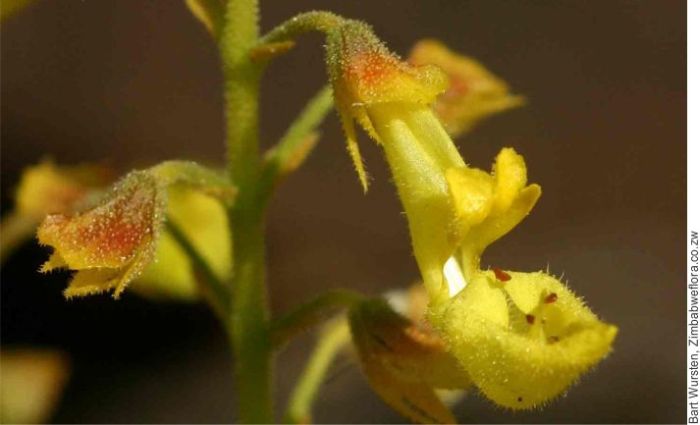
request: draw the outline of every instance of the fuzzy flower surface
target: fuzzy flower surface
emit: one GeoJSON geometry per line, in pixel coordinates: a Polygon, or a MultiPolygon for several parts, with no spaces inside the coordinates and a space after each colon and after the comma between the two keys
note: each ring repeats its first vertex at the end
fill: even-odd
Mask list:
{"type": "MultiPolygon", "coordinates": [[[[525,409],[540,405],[563,393],[583,373],[599,362],[610,352],[618,328],[603,322],[559,280],[542,272],[528,273],[481,269],[480,260],[484,250],[519,224],[531,211],[541,194],[540,185],[528,183],[525,159],[512,148],[502,148],[489,173],[466,164],[434,109],[440,95],[450,88],[450,78],[434,64],[412,65],[402,61],[382,44],[366,25],[351,22],[328,39],[328,60],[337,108],[341,116],[355,164],[364,183],[353,123],[358,123],[383,149],[407,217],[414,252],[429,299],[427,317],[446,347],[477,388],[496,404],[513,409],[525,409]]],[[[470,126],[487,111],[508,109],[516,102],[502,83],[478,101],[453,102],[451,116],[468,117],[456,126],[470,126]],[[500,99],[500,106],[484,106],[489,96],[500,99]]],[[[460,62],[443,50],[439,52],[448,68],[476,68],[478,76],[492,76],[468,60],[460,62]]]]}
{"type": "MultiPolygon", "coordinates": [[[[145,275],[139,286],[143,292],[157,292],[157,285],[162,281],[163,274],[170,278],[167,284],[172,292],[182,292],[183,276],[177,264],[166,260],[178,255],[169,239],[162,240],[164,223],[168,217],[186,216],[193,208],[203,214],[194,220],[208,219],[202,223],[220,222],[225,213],[222,206],[219,215],[209,202],[188,191],[192,190],[218,198],[228,203],[236,192],[218,175],[193,163],[177,161],[169,161],[146,170],[133,171],[117,182],[92,205],[73,213],[49,214],[38,228],[37,237],[40,243],[52,247],[53,253],[41,269],[42,273],[65,267],[76,272],[63,294],[68,298],[110,291],[117,299],[130,283],[140,276],[145,275]],[[155,266],[149,272],[149,266],[155,263],[157,257],[176,268],[158,271],[155,266]],[[189,202],[181,202],[182,196],[189,197],[189,202]],[[170,197],[175,202],[169,203],[170,197]]],[[[204,234],[212,236],[212,231],[204,234]]]]}

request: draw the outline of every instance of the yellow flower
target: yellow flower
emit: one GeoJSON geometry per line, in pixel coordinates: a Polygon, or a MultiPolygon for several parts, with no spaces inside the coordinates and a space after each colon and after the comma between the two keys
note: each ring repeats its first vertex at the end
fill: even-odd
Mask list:
{"type": "Polygon", "coordinates": [[[17,423],[48,423],[60,399],[70,373],[70,361],[66,354],[55,350],[34,348],[13,347],[0,350],[0,363],[2,370],[0,377],[0,422],[4,424],[17,423]]]}
{"type": "Polygon", "coordinates": [[[71,211],[78,205],[97,193],[99,189],[111,180],[111,174],[107,168],[94,165],[81,165],[69,167],[57,166],[49,161],[44,161],[39,164],[28,168],[23,172],[15,194],[16,205],[14,210],[4,215],[0,224],[0,246],[1,254],[3,261],[16,248],[31,237],[35,231],[37,226],[46,215],[52,213],[67,213],[71,211]]]}
{"type": "MultiPolygon", "coordinates": [[[[218,200],[198,190],[180,185],[168,189],[167,218],[177,225],[211,268],[220,280],[224,280],[232,272],[231,261],[232,242],[228,224],[227,212],[218,200]]],[[[189,258],[171,234],[167,231],[162,233],[156,247],[155,261],[146,268],[141,276],[132,283],[131,288],[140,294],[154,298],[169,297],[185,300],[198,299],[200,288],[196,278],[197,272],[189,258]]]]}
{"type": "MultiPolygon", "coordinates": [[[[459,248],[467,232],[489,218],[486,228],[479,231],[478,241],[470,240],[474,246],[465,258],[479,256],[486,245],[505,233],[527,214],[539,195],[540,189],[535,184],[525,188],[525,167],[521,157],[511,149],[502,150],[496,162],[494,176],[466,165],[451,139],[431,109],[431,105],[439,94],[447,88],[447,80],[439,69],[432,67],[414,67],[401,61],[386,49],[364,24],[350,23],[339,36],[330,38],[329,45],[332,78],[336,96],[336,104],[345,122],[354,117],[383,147],[409,221],[415,254],[431,296],[448,293],[447,282],[443,282],[443,267],[459,248]],[[492,221],[497,221],[496,225],[488,225],[492,221]]],[[[350,121],[345,127],[350,140],[355,140],[350,121]]]]}
{"type": "Polygon", "coordinates": [[[384,401],[405,416],[419,423],[456,423],[454,418],[435,389],[448,389],[465,388],[470,385],[469,377],[456,360],[448,351],[443,340],[428,327],[398,314],[383,300],[368,300],[357,304],[349,311],[349,321],[354,344],[365,373],[371,386],[384,401]]]}
{"type": "Polygon", "coordinates": [[[366,24],[355,21],[348,21],[329,33],[327,45],[327,62],[336,103],[346,135],[349,150],[364,189],[369,186],[362,162],[353,123],[355,119],[375,140],[380,140],[371,121],[370,112],[375,106],[398,103],[420,103],[427,106],[434,100],[435,96],[445,90],[448,82],[446,76],[434,66],[413,67],[403,62],[380,42],[366,24]]]}
{"type": "Polygon", "coordinates": [[[524,104],[524,98],[520,96],[514,96],[509,93],[508,85],[490,72],[475,60],[453,52],[437,40],[421,40],[413,48],[408,58],[408,62],[414,65],[424,65],[429,64],[436,65],[448,75],[450,85],[446,91],[438,96],[433,108],[440,120],[451,135],[456,137],[468,131],[478,121],[489,116],[524,104]]]}
{"type": "Polygon", "coordinates": [[[617,327],[602,322],[565,286],[555,278],[541,272],[525,273],[499,271],[478,271],[467,286],[445,306],[445,310],[433,319],[450,345],[451,351],[461,362],[476,385],[489,398],[499,404],[514,409],[530,408],[541,404],[562,393],[583,373],[607,355],[617,332],[617,327]]]}
{"type": "MultiPolygon", "coordinates": [[[[184,255],[174,249],[170,240],[160,245],[162,226],[169,214],[176,220],[187,211],[178,211],[178,205],[186,208],[201,207],[201,200],[192,204],[177,202],[178,188],[197,189],[202,192],[229,201],[235,192],[216,174],[193,163],[172,161],[164,163],[146,170],[132,172],[119,181],[93,206],[75,214],[54,214],[47,217],[38,229],[37,235],[40,243],[54,247],[54,251],[50,258],[41,268],[45,272],[59,268],[66,268],[77,271],[64,293],[67,298],[114,290],[113,296],[117,299],[130,282],[143,274],[160,253],[164,258],[163,264],[176,268],[160,273],[174,279],[171,283],[174,294],[182,291],[186,295],[192,295],[192,287],[186,279],[193,274],[176,267],[191,267],[188,261],[181,262],[184,266],[177,265],[184,255]],[[168,205],[168,196],[173,194],[176,201],[168,205]]],[[[212,208],[212,203],[203,207],[207,215],[197,218],[205,223],[220,224],[225,214],[222,206],[212,208]]],[[[145,279],[140,286],[143,292],[154,292],[157,288],[153,282],[163,282],[157,269],[145,274],[145,279]]],[[[228,242],[228,235],[222,231],[214,235],[210,231],[204,234],[228,242]]],[[[222,243],[216,239],[215,249],[221,248],[222,243]]],[[[216,268],[221,271],[226,266],[216,268]]]]}
{"type": "Polygon", "coordinates": [[[28,168],[24,171],[16,192],[16,207],[18,212],[23,215],[41,218],[47,214],[69,212],[79,202],[87,196],[100,188],[111,180],[111,173],[107,168],[96,165],[81,165],[70,167],[58,167],[50,161],[44,161],[39,164],[28,168]]]}
{"type": "Polygon", "coordinates": [[[542,192],[537,184],[528,185],[525,160],[511,148],[504,148],[497,156],[491,173],[467,166],[430,106],[447,86],[447,81],[435,67],[414,67],[401,61],[381,44],[366,26],[352,23],[329,39],[328,47],[330,72],[336,93],[336,103],[352,148],[356,141],[351,119],[358,122],[383,148],[408,219],[414,253],[429,297],[429,318],[452,353],[480,390],[498,404],[513,408],[528,408],[542,403],[561,393],[583,372],[599,361],[609,352],[617,328],[600,322],[562,283],[543,273],[507,273],[511,279],[503,285],[492,272],[480,270],[480,257],[487,246],[507,233],[528,215],[542,192]],[[543,300],[544,290],[557,295],[561,300],[551,305],[543,300]]]}

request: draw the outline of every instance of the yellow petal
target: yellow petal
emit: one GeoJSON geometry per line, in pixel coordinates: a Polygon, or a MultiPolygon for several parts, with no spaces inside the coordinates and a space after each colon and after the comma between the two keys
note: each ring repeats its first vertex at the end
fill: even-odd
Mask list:
{"type": "Polygon", "coordinates": [[[422,40],[415,45],[409,57],[408,62],[417,66],[434,65],[441,69],[447,74],[449,82],[447,90],[439,96],[435,104],[434,109],[450,134],[457,136],[467,131],[476,123],[482,119],[494,114],[522,105],[524,101],[523,97],[510,95],[508,86],[476,61],[451,51],[440,42],[433,40],[422,40]]]}
{"type": "Polygon", "coordinates": [[[506,282],[499,281],[490,270],[478,274],[452,301],[449,307],[433,316],[433,321],[449,344],[451,353],[457,357],[481,391],[496,404],[515,409],[531,408],[545,403],[563,392],[583,374],[608,354],[617,331],[616,327],[602,322],[567,288],[554,278],[543,273],[529,273],[507,272],[512,278],[506,282]]]}
{"type": "Polygon", "coordinates": [[[500,214],[493,214],[488,217],[481,223],[473,228],[463,243],[463,250],[467,251],[471,251],[476,255],[480,255],[486,247],[509,232],[527,216],[534,206],[541,195],[541,189],[539,185],[535,184],[531,184],[521,191],[513,201],[509,208],[500,214]]]}
{"type": "Polygon", "coordinates": [[[21,214],[42,218],[45,214],[70,212],[74,207],[76,203],[86,196],[90,191],[103,186],[111,179],[111,173],[104,167],[96,165],[58,166],[49,161],[45,161],[37,165],[27,168],[23,173],[16,192],[17,211],[21,214]]]}
{"type": "Polygon", "coordinates": [[[513,148],[503,148],[497,156],[493,168],[493,174],[495,179],[494,208],[496,212],[502,212],[508,209],[520,192],[525,186],[527,182],[527,171],[524,159],[521,155],[517,154],[513,148]]]}
{"type": "Polygon", "coordinates": [[[487,173],[479,169],[464,167],[458,168],[451,168],[447,170],[446,177],[456,212],[456,217],[460,225],[462,234],[467,232],[470,228],[484,221],[491,211],[492,205],[494,201],[494,182],[492,177],[487,173]]]}
{"type": "Polygon", "coordinates": [[[162,214],[165,200],[158,190],[156,181],[143,171],[131,174],[115,186],[112,197],[107,198],[95,208],[70,216],[59,214],[48,216],[40,226],[37,235],[41,244],[53,246],[67,266],[72,269],[109,268],[119,268],[129,264],[142,249],[149,249],[158,229],[156,218],[162,214]]]}
{"type": "Polygon", "coordinates": [[[468,278],[475,271],[479,269],[480,258],[486,247],[509,232],[527,216],[541,195],[540,186],[533,184],[525,187],[527,180],[527,172],[524,159],[511,148],[503,148],[494,162],[492,176],[480,170],[466,167],[459,167],[447,170],[446,177],[454,206],[457,223],[457,236],[460,247],[459,252],[454,252],[460,260],[463,274],[468,278]]]}
{"type": "Polygon", "coordinates": [[[0,224],[0,255],[3,260],[16,248],[35,233],[39,223],[47,214],[56,213],[65,213],[73,211],[81,205],[89,201],[92,196],[111,179],[111,173],[104,167],[97,165],[57,166],[48,160],[41,163],[27,168],[23,172],[15,194],[16,202],[15,209],[4,215],[0,224]]]}
{"type": "Polygon", "coordinates": [[[374,127],[377,131],[408,219],[414,253],[416,257],[428,291],[432,297],[440,293],[442,286],[442,266],[454,251],[459,241],[454,228],[455,212],[448,190],[448,184],[445,177],[445,171],[450,168],[465,167],[464,163],[454,145],[442,128],[440,124],[427,107],[396,103],[375,105],[367,109],[374,127]]]}
{"type": "MultiPolygon", "coordinates": [[[[232,245],[226,210],[217,200],[205,194],[186,186],[175,186],[168,189],[168,218],[176,224],[211,267],[218,277],[223,281],[232,271],[231,257],[232,245]]],[[[182,300],[194,300],[199,298],[199,293],[196,272],[189,258],[166,230],[157,243],[155,260],[133,284],[131,288],[141,294],[156,298],[166,297],[182,300]]]]}

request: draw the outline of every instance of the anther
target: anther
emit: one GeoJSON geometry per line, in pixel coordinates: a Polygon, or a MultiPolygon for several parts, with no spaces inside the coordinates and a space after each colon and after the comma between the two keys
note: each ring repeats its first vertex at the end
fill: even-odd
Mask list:
{"type": "Polygon", "coordinates": [[[504,282],[508,281],[512,278],[509,274],[502,270],[498,268],[493,268],[493,269],[495,276],[499,281],[504,282]]]}
{"type": "Polygon", "coordinates": [[[558,299],[558,295],[555,293],[553,292],[551,293],[545,297],[544,302],[544,303],[549,304],[556,302],[558,299]]]}

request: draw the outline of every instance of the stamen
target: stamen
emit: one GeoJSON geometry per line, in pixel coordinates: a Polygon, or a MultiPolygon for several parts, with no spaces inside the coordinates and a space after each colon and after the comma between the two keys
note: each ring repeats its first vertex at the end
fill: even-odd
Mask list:
{"type": "Polygon", "coordinates": [[[454,296],[467,286],[466,280],[462,272],[460,265],[454,257],[450,257],[443,267],[443,274],[448,285],[448,293],[450,297],[454,296]]]}
{"type": "Polygon", "coordinates": [[[551,293],[545,297],[544,302],[544,303],[549,304],[556,302],[558,298],[558,295],[555,293],[553,292],[551,293]]]}
{"type": "Polygon", "coordinates": [[[509,274],[502,270],[494,267],[493,270],[495,276],[499,281],[504,282],[508,281],[512,278],[509,274]]]}

